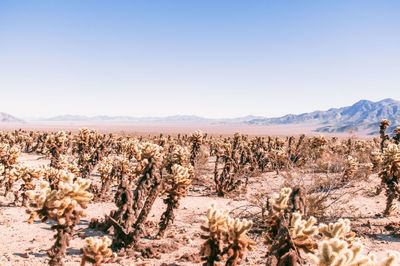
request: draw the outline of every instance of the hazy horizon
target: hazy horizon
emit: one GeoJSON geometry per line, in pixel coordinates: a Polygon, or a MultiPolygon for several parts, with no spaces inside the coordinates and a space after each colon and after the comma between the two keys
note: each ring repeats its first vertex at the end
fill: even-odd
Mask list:
{"type": "Polygon", "coordinates": [[[157,117],[175,115],[193,115],[210,118],[231,118],[249,115],[271,117],[349,106],[362,99],[377,101],[387,98],[400,99],[400,1],[309,1],[305,2],[257,1],[139,1],[18,1],[2,0],[0,4],[0,111],[19,117],[49,117],[61,115],[157,117]]]}
{"type": "MultiPolygon", "coordinates": [[[[209,117],[201,116],[194,114],[177,114],[161,116],[143,116],[121,115],[115,115],[101,114],[93,115],[73,114],[65,113],[60,115],[50,116],[34,116],[16,117],[19,118],[33,121],[39,119],[47,119],[57,117],[67,116],[80,117],[78,116],[90,118],[99,117],[126,117],[142,119],[149,118],[158,118],[169,117],[180,116],[184,117],[189,116],[197,117],[205,119],[213,119],[217,120],[242,118],[251,116],[255,117],[274,118],[276,117],[258,116],[251,114],[246,115],[242,116],[232,117],[209,117]]],[[[327,111],[332,108],[336,108],[349,107],[347,106],[340,106],[338,107],[331,107],[327,109],[319,110],[314,110],[310,112],[318,111],[327,111]]],[[[378,102],[386,100],[392,100],[400,102],[399,100],[391,98],[384,98],[374,102],[378,102]]],[[[304,113],[287,113],[277,117],[281,117],[287,115],[299,115],[304,113]]],[[[358,101],[353,103],[352,105],[360,101],[366,100],[371,101],[367,99],[361,99],[358,101]]]]}

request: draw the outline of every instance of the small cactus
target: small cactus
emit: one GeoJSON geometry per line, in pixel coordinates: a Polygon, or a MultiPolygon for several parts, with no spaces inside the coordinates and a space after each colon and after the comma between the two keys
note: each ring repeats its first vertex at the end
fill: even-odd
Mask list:
{"type": "Polygon", "coordinates": [[[350,220],[346,219],[339,219],[338,222],[334,223],[330,223],[329,225],[325,224],[320,224],[319,227],[319,231],[325,239],[330,239],[334,238],[346,241],[348,243],[349,243],[353,242],[355,237],[355,233],[351,231],[350,220]]]}
{"type": "Polygon", "coordinates": [[[292,191],[292,189],[290,188],[282,188],[279,194],[274,194],[273,198],[269,199],[269,203],[271,207],[271,209],[275,212],[280,212],[287,208],[288,206],[289,197],[292,191]]]}
{"type": "Polygon", "coordinates": [[[82,249],[83,252],[82,257],[81,266],[83,266],[88,262],[94,265],[99,266],[102,264],[100,263],[110,262],[110,258],[109,260],[106,259],[112,256],[112,250],[108,247],[111,245],[112,241],[111,239],[105,236],[101,238],[99,237],[90,237],[85,239],[85,244],[83,248],[82,249]]]}

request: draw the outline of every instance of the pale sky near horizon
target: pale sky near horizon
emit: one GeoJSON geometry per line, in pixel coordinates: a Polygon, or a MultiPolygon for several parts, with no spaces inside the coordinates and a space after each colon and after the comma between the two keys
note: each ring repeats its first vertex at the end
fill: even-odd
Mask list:
{"type": "Polygon", "coordinates": [[[64,114],[100,115],[161,116],[184,114],[208,117],[234,117],[253,115],[272,117],[292,113],[300,113],[350,105],[361,99],[377,101],[386,98],[400,99],[400,1],[342,0],[275,1],[213,0],[190,1],[179,0],[106,1],[102,0],[28,1],[0,0],[0,112],[6,112],[19,117],[46,117],[64,114]]]}

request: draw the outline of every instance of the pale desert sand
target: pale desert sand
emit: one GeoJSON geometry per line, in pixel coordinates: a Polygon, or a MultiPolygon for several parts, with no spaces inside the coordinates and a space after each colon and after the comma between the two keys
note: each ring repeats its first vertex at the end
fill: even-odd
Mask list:
{"type": "Polygon", "coordinates": [[[197,130],[200,130],[210,135],[217,136],[229,136],[237,132],[251,136],[297,136],[301,134],[305,134],[309,136],[319,135],[332,136],[336,136],[346,138],[354,136],[361,138],[372,138],[364,132],[322,133],[312,131],[319,126],[312,124],[271,125],[265,126],[259,125],[229,124],[191,123],[146,123],[128,122],[124,123],[118,122],[112,123],[84,122],[28,122],[26,123],[0,123],[0,130],[7,131],[11,131],[20,129],[27,130],[55,131],[64,130],[68,130],[74,133],[78,132],[80,128],[86,128],[95,129],[102,133],[114,133],[132,135],[139,135],[143,136],[150,135],[169,134],[173,135],[182,134],[189,134],[197,130]]]}
{"type": "MultiPolygon", "coordinates": [[[[187,197],[182,199],[180,206],[175,215],[176,219],[174,224],[168,228],[165,239],[158,240],[150,237],[158,232],[156,230],[147,232],[151,235],[140,239],[143,243],[156,247],[160,247],[166,253],[159,252],[159,258],[132,258],[120,257],[120,262],[115,262],[109,265],[201,265],[196,258],[203,240],[200,239],[202,219],[210,205],[214,203],[220,208],[231,210],[243,206],[252,205],[251,200],[255,192],[270,196],[272,192],[278,192],[284,182],[284,177],[275,173],[268,173],[251,178],[247,192],[233,197],[219,198],[215,195],[211,173],[212,162],[205,174],[201,175],[199,185],[195,184],[189,192],[187,197]]],[[[392,221],[400,222],[400,218],[383,218],[379,215],[383,212],[385,205],[385,197],[383,192],[380,196],[373,195],[380,180],[373,174],[368,181],[359,182],[348,188],[341,204],[336,205],[330,211],[352,220],[352,227],[366,247],[364,254],[372,252],[381,256],[385,254],[386,250],[400,250],[400,238],[397,238],[384,229],[384,225],[392,221]]],[[[24,207],[7,206],[7,200],[2,196],[0,211],[0,233],[2,240],[0,247],[0,264],[5,265],[42,265],[48,262],[46,251],[50,248],[54,241],[50,222],[43,223],[37,220],[32,224],[26,223],[28,216],[24,207]]],[[[104,235],[100,232],[88,229],[88,221],[93,218],[100,218],[116,207],[111,201],[107,203],[91,203],[86,210],[87,217],[83,218],[76,228],[74,238],[71,242],[65,259],[66,265],[79,265],[80,259],[80,249],[84,243],[84,237],[104,235]]],[[[249,237],[257,242],[255,251],[248,253],[246,258],[240,265],[265,265],[265,256],[266,250],[259,232],[250,232],[249,237]]],[[[33,166],[48,165],[49,161],[37,155],[22,154],[20,162],[33,166]]],[[[149,219],[157,224],[165,206],[161,199],[158,199],[154,205],[149,219]]],[[[236,211],[231,215],[240,217],[240,212],[236,211]]],[[[254,208],[249,211],[256,213],[258,209],[254,208]]],[[[98,178],[94,174],[91,178],[98,178]]]]}

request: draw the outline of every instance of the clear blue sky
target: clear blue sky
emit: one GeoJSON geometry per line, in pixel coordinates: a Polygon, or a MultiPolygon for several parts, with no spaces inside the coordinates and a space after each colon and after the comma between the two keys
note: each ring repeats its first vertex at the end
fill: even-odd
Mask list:
{"type": "Polygon", "coordinates": [[[158,116],[181,114],[192,114],[209,117],[234,117],[248,115],[276,116],[349,105],[361,99],[378,100],[390,97],[400,100],[400,1],[298,0],[289,1],[225,0],[168,0],[118,1],[84,0],[46,1],[0,0],[0,111],[22,117],[33,116],[51,116],[60,114],[158,116]]]}

